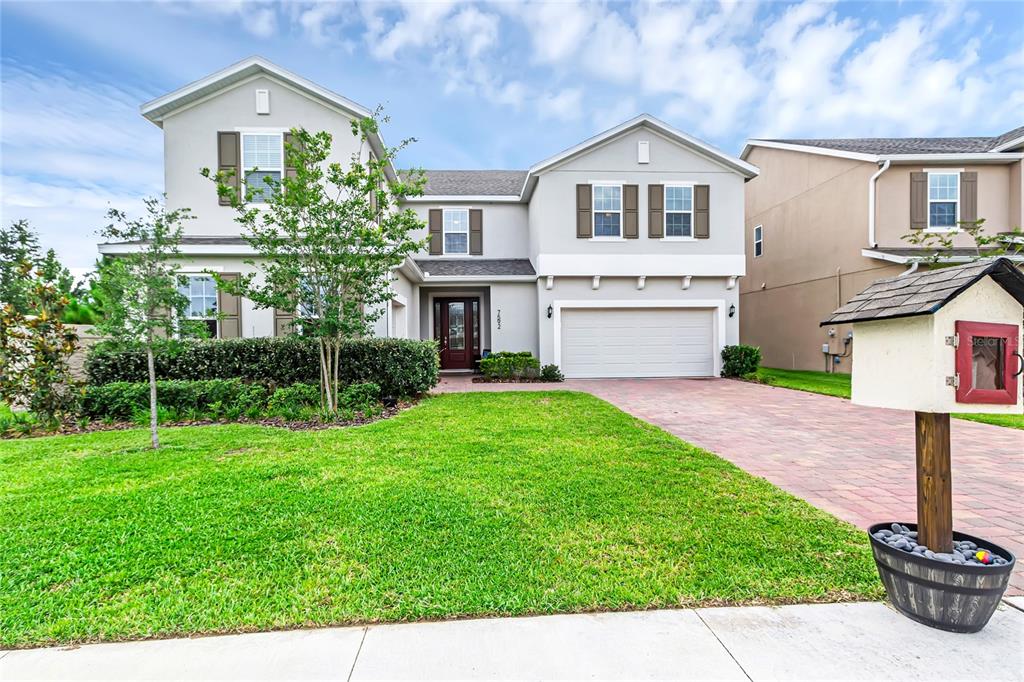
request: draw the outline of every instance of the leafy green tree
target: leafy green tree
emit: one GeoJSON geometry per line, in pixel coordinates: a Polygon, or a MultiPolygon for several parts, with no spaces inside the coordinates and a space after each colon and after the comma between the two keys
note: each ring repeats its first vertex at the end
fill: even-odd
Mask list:
{"type": "Polygon", "coordinates": [[[13,221],[9,227],[0,227],[0,304],[12,306],[15,310],[27,315],[29,307],[29,284],[24,266],[27,263],[34,267],[39,258],[38,237],[26,220],[13,221]]]}
{"type": "Polygon", "coordinates": [[[1024,255],[1024,233],[1019,226],[1003,233],[987,233],[984,229],[985,219],[960,222],[958,231],[939,231],[917,230],[902,237],[907,242],[922,249],[925,255],[923,261],[933,266],[947,263],[954,252],[955,238],[958,234],[965,234],[973,240],[971,260],[976,260],[1011,255],[1024,255]]]}
{"type": "Polygon", "coordinates": [[[192,218],[189,209],[166,210],[162,202],[154,198],[144,200],[146,212],[142,218],[131,218],[123,211],[111,208],[106,215],[112,222],[99,232],[107,241],[130,242],[138,245],[137,250],[101,261],[97,285],[105,302],[104,316],[96,326],[97,330],[119,344],[130,345],[141,344],[146,350],[150,391],[150,419],[151,441],[154,449],[159,448],[157,406],[157,393],[154,356],[156,346],[164,339],[176,335],[202,335],[206,328],[187,319],[185,313],[189,301],[178,289],[187,281],[179,272],[180,245],[184,222],[192,218]]]}
{"type": "Polygon", "coordinates": [[[259,253],[260,259],[247,260],[257,271],[232,281],[218,280],[220,288],[251,299],[257,307],[282,309],[294,314],[302,334],[319,338],[321,391],[324,410],[333,415],[338,411],[340,347],[343,340],[368,334],[392,295],[393,271],[410,255],[422,249],[425,243],[410,236],[424,225],[412,210],[399,208],[400,198],[422,194],[423,174],[417,170],[395,178],[387,176],[397,153],[415,140],[406,139],[396,147],[385,147],[374,156],[368,143],[386,120],[379,107],[372,116],[352,122],[351,132],[359,141],[359,146],[346,165],[328,162],[333,139],[330,133],[294,129],[285,150],[285,164],[289,171],[280,181],[266,176],[264,186],[248,186],[242,195],[232,185],[230,175],[202,169],[202,174],[218,183],[218,194],[230,197],[247,242],[259,253]],[[266,202],[257,207],[252,202],[259,195],[266,202]]]}

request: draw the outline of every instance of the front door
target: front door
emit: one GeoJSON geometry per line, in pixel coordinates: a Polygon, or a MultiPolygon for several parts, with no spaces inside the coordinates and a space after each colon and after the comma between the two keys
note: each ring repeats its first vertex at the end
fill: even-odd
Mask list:
{"type": "Polygon", "coordinates": [[[479,299],[459,298],[446,298],[434,300],[434,315],[435,337],[439,343],[441,369],[472,369],[479,344],[479,299]]]}

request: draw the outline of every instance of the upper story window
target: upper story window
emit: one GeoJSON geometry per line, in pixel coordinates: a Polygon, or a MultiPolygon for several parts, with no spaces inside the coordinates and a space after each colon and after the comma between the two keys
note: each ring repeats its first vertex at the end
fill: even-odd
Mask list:
{"type": "Polygon", "coordinates": [[[622,219],[622,185],[602,185],[594,184],[593,189],[593,237],[621,237],[622,219]]]}
{"type": "Polygon", "coordinates": [[[244,173],[245,191],[253,191],[252,203],[265,203],[270,189],[264,179],[268,177],[278,182],[282,180],[284,159],[283,142],[283,135],[279,133],[243,133],[241,137],[242,145],[242,158],[244,173]]]}
{"type": "Polygon", "coordinates": [[[464,255],[469,254],[469,209],[444,209],[443,216],[443,254],[464,255]]]}
{"type": "Polygon", "coordinates": [[[186,318],[205,322],[211,338],[215,338],[217,334],[217,310],[218,294],[216,284],[212,276],[204,275],[193,275],[187,277],[187,283],[179,286],[179,293],[188,299],[188,303],[185,313],[186,318]]]}
{"type": "Polygon", "coordinates": [[[758,225],[754,227],[753,239],[754,245],[754,256],[755,258],[763,256],[763,225],[758,225]]]}
{"type": "Polygon", "coordinates": [[[928,172],[928,229],[937,230],[954,230],[958,228],[960,188],[960,177],[959,172],[928,172]]]}
{"type": "Polygon", "coordinates": [[[693,186],[666,185],[664,189],[665,225],[665,238],[693,238],[693,186]]]}

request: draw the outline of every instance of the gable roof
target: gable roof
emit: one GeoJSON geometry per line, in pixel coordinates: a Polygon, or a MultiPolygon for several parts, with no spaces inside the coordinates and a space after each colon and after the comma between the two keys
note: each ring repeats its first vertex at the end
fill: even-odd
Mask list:
{"type": "Polygon", "coordinates": [[[679,144],[736,172],[748,179],[758,175],[757,167],[742,160],[727,154],[709,144],[687,134],[648,114],[642,114],[636,117],[596,135],[582,142],[536,164],[529,169],[530,175],[534,175],[618,136],[640,127],[649,127],[679,144]]]}
{"type": "Polygon", "coordinates": [[[840,323],[858,322],[933,314],[985,276],[989,276],[1020,303],[1024,306],[1024,274],[1005,257],[989,261],[980,261],[958,266],[919,272],[876,281],[822,321],[821,326],[840,323]]]}
{"type": "Polygon", "coordinates": [[[1024,145],[1024,125],[994,137],[920,137],[898,138],[827,138],[749,139],[740,157],[746,159],[752,147],[762,146],[839,156],[869,161],[883,160],[887,157],[939,155],[993,155],[992,159],[999,159],[999,154],[1024,145]]]}
{"type": "Polygon", "coordinates": [[[518,199],[528,175],[527,171],[513,170],[425,170],[426,182],[423,196],[493,196],[514,197],[518,199]]]}
{"type": "Polygon", "coordinates": [[[324,103],[337,108],[354,117],[365,117],[371,114],[368,109],[311,81],[289,71],[259,56],[252,56],[140,106],[141,114],[159,127],[164,117],[185,106],[256,75],[266,75],[283,81],[307,95],[324,103]]]}

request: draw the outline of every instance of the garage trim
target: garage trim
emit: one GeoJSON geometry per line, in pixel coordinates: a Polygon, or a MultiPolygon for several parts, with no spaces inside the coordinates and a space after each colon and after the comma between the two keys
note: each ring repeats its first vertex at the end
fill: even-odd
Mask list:
{"type": "Polygon", "coordinates": [[[675,300],[671,299],[651,300],[620,299],[618,300],[556,300],[552,301],[553,315],[553,348],[554,364],[562,366],[562,351],[561,347],[562,323],[561,317],[562,309],[597,308],[614,308],[619,309],[642,308],[687,308],[710,309],[714,310],[713,335],[713,376],[719,376],[721,372],[721,353],[726,335],[726,321],[725,317],[726,303],[725,299],[709,299],[675,300]]]}

